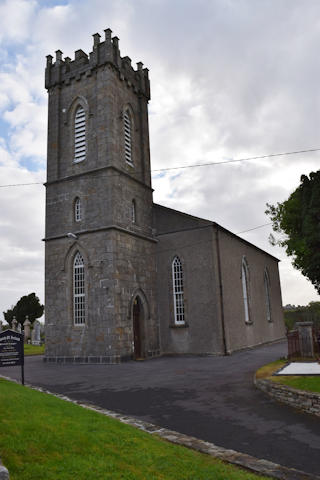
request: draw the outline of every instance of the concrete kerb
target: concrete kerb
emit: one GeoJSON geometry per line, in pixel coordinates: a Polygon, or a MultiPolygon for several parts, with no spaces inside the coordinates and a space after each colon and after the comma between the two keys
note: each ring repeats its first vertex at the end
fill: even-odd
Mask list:
{"type": "MultiPolygon", "coordinates": [[[[217,446],[211,443],[189,436],[125,415],[124,415],[92,405],[73,400],[66,396],[53,393],[45,389],[28,384],[26,386],[40,392],[52,395],[58,398],[104,415],[111,418],[117,419],[121,422],[129,425],[173,443],[204,453],[228,463],[238,466],[257,474],[280,480],[320,480],[320,477],[297,470],[286,467],[263,459],[259,459],[249,455],[232,450],[217,446]]],[[[17,383],[17,381],[5,376],[0,375],[1,378],[17,383]]],[[[0,477],[0,480],[6,480],[10,477],[0,477]]]]}

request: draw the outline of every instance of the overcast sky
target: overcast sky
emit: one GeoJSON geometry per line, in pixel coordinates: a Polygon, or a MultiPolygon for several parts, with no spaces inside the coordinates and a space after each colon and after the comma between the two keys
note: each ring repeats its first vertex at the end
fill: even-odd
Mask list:
{"type": "MultiPolygon", "coordinates": [[[[133,63],[141,61],[149,68],[151,84],[150,121],[151,158],[153,169],[223,161],[320,147],[319,115],[320,111],[320,0],[120,0],[73,0],[69,1],[13,0],[0,0],[0,185],[45,181],[47,113],[47,96],[44,86],[45,56],[60,48],[66,56],[74,57],[74,51],[80,48],[87,52],[92,50],[92,35],[109,27],[120,40],[121,56],[131,56],[133,63]]],[[[266,204],[285,200],[299,184],[300,176],[319,169],[320,152],[315,152],[163,172],[153,174],[154,199],[157,203],[215,221],[236,234],[270,222],[265,214],[266,204]]],[[[35,185],[0,188],[0,315],[24,295],[34,291],[44,301],[43,286],[44,186],[35,185]]],[[[310,282],[292,267],[283,250],[268,243],[270,225],[239,235],[281,259],[280,268],[283,303],[303,304],[320,299],[310,282]]]]}

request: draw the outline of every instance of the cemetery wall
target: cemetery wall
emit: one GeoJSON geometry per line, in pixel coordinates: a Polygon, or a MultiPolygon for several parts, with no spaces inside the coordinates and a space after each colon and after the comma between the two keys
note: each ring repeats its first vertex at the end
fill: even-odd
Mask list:
{"type": "Polygon", "coordinates": [[[278,384],[266,379],[261,379],[259,380],[255,378],[255,383],[256,387],[266,393],[271,397],[282,403],[284,403],[295,408],[297,408],[307,413],[310,413],[320,417],[320,394],[299,390],[283,385],[278,384]]]}

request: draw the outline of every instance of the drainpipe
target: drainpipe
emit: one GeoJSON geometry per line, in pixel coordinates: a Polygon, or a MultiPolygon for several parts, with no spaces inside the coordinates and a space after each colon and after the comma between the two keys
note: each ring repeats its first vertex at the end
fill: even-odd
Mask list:
{"type": "Polygon", "coordinates": [[[216,242],[217,258],[218,268],[219,290],[220,303],[221,319],[221,325],[223,340],[223,341],[224,354],[229,356],[230,352],[227,345],[225,325],[224,307],[223,288],[222,280],[221,263],[220,241],[219,236],[219,229],[217,225],[216,228],[216,242]]]}

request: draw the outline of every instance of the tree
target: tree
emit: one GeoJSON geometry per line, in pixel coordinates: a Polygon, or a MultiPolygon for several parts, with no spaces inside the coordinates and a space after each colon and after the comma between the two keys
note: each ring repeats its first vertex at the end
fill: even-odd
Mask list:
{"type": "Polygon", "coordinates": [[[282,238],[275,240],[273,236],[271,243],[285,247],[287,254],[293,257],[293,266],[298,269],[312,282],[318,293],[320,293],[320,171],[316,172],[311,172],[309,176],[302,175],[299,186],[289,197],[285,202],[274,205],[267,204],[266,213],[272,221],[274,231],[282,234],[282,238]]]}
{"type": "Polygon", "coordinates": [[[15,306],[3,313],[5,319],[12,327],[12,322],[14,315],[18,321],[22,326],[26,318],[27,315],[30,322],[33,323],[35,319],[43,316],[44,306],[40,304],[39,298],[37,297],[35,293],[31,293],[31,294],[21,297],[15,306]]]}
{"type": "Polygon", "coordinates": [[[12,326],[12,322],[13,318],[14,315],[13,310],[14,307],[12,305],[12,308],[7,310],[8,311],[4,312],[3,313],[5,320],[9,325],[10,326],[12,326]]]}

